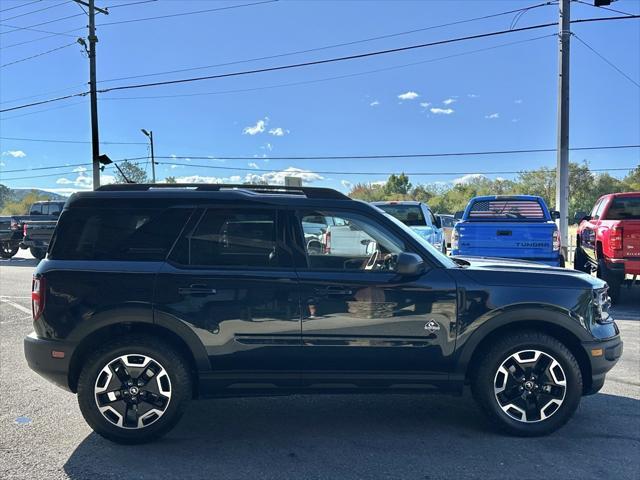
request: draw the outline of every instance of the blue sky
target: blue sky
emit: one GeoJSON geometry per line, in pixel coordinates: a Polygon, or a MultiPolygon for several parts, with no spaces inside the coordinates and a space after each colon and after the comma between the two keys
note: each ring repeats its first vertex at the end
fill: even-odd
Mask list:
{"type": "MultiPolygon", "coordinates": [[[[260,176],[279,182],[287,169],[301,169],[306,183],[346,189],[350,183],[384,181],[385,175],[351,174],[347,172],[430,172],[436,175],[411,177],[414,183],[457,182],[462,175],[437,174],[443,172],[511,171],[556,165],[554,152],[505,156],[370,160],[276,160],[269,157],[286,156],[421,153],[539,148],[553,148],[556,143],[557,43],[554,27],[332,64],[186,84],[104,93],[99,98],[101,141],[142,143],[133,145],[103,145],[100,151],[115,159],[148,155],[141,127],[154,131],[156,156],[212,157],[202,160],[174,160],[187,166],[157,165],[158,179],[171,175],[188,180],[239,181],[260,176]],[[218,160],[217,156],[252,157],[248,160],[218,160]],[[376,71],[333,80],[328,78],[376,71]],[[224,169],[202,168],[193,165],[208,165],[224,169]]],[[[532,5],[536,1],[282,1],[181,17],[103,26],[98,29],[98,76],[100,88],[252,69],[378,50],[509,28],[515,15],[499,17],[330,49],[180,73],[112,81],[118,78],[230,62],[315,48],[443,24],[532,5]]],[[[571,52],[571,146],[576,147],[640,143],[640,89],[574,39],[571,52]]],[[[84,90],[88,75],[88,62],[78,45],[0,69],[0,107],[4,108],[84,90]]],[[[0,137],[90,141],[89,103],[85,97],[1,114],[0,137]]],[[[640,20],[574,24],[571,30],[636,81],[640,81],[640,20]]],[[[2,170],[91,162],[91,145],[0,140],[2,170]]],[[[252,1],[163,0],[113,9],[108,17],[99,15],[97,24],[249,3],[252,1]]],[[[90,187],[89,174],[65,169],[0,174],[0,181],[12,187],[37,187],[65,193],[90,187]],[[35,177],[58,172],[56,176],[35,177]]],[[[25,30],[11,32],[3,25],[0,32],[0,61],[2,65],[73,42],[73,37],[58,36],[18,46],[11,45],[47,35],[25,30]]],[[[5,19],[64,1],[45,0],[0,14],[0,19],[10,26],[27,26],[83,12],[71,2],[20,18],[5,19]]],[[[571,152],[571,161],[587,160],[593,168],[632,167],[640,163],[640,149],[571,152]]],[[[557,6],[547,6],[529,11],[518,21],[517,27],[557,21],[557,6]]],[[[83,35],[86,17],[80,16],[34,28],[83,35]]],[[[617,15],[587,5],[572,3],[573,19],[617,15]]],[[[640,0],[619,0],[612,8],[640,14],[640,0]]],[[[23,0],[1,0],[0,10],[19,5],[23,0]]],[[[98,6],[111,6],[134,1],[98,0],[98,6]]],[[[103,179],[108,182],[112,173],[108,168],[103,179]]]]}

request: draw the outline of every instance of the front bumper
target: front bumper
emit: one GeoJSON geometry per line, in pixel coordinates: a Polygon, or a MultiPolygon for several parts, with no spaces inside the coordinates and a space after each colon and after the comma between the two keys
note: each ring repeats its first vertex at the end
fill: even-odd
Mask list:
{"type": "Polygon", "coordinates": [[[586,383],[585,395],[595,394],[601,389],[604,384],[606,375],[615,365],[623,353],[623,343],[619,335],[606,340],[600,341],[583,342],[582,346],[586,354],[590,361],[591,373],[591,384],[586,383]]]}
{"type": "Polygon", "coordinates": [[[66,390],[72,391],[69,382],[69,368],[71,359],[75,346],[69,343],[39,338],[34,331],[24,339],[24,347],[25,357],[30,368],[37,373],[49,381],[66,390]],[[64,358],[55,358],[53,352],[64,352],[64,358]]]}

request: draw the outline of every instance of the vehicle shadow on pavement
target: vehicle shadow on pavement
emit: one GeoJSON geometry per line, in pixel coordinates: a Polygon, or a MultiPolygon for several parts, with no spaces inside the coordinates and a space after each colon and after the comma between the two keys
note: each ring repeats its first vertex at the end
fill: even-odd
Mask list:
{"type": "Polygon", "coordinates": [[[39,260],[32,258],[18,258],[14,257],[10,259],[0,259],[0,266],[29,267],[34,268],[39,264],[39,260]]]}
{"type": "Polygon", "coordinates": [[[619,301],[616,304],[611,310],[614,319],[619,320],[640,320],[640,279],[633,287],[626,285],[622,287],[619,301]]]}
{"type": "Polygon", "coordinates": [[[584,398],[578,411],[567,426],[550,436],[539,438],[516,438],[497,433],[486,420],[466,393],[464,397],[389,395],[304,396],[213,400],[194,402],[177,428],[158,442],[137,446],[115,445],[92,432],[75,450],[63,468],[71,479],[102,478],[396,478],[411,479],[440,478],[539,478],[540,472],[553,472],[552,476],[569,478],[613,475],[617,478],[632,478],[640,470],[640,400],[605,394],[584,398]],[[524,464],[531,475],[520,476],[524,464]]]}

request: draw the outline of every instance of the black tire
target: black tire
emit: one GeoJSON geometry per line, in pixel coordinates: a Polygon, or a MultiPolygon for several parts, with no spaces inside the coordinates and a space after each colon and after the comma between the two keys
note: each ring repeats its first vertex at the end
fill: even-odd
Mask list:
{"type": "Polygon", "coordinates": [[[446,242],[444,239],[442,243],[441,252],[445,255],[447,255],[447,249],[446,242]]]}
{"type": "Polygon", "coordinates": [[[32,256],[38,260],[42,260],[46,255],[46,250],[36,247],[30,247],[29,250],[32,256]]]}
{"type": "Polygon", "coordinates": [[[612,272],[607,266],[604,260],[600,258],[598,265],[597,276],[608,283],[609,289],[608,293],[612,303],[617,303],[620,297],[621,289],[625,279],[624,275],[616,272],[612,272]]]}
{"type": "Polygon", "coordinates": [[[559,267],[564,268],[566,267],[566,262],[564,256],[560,255],[560,258],[559,267]]]}
{"type": "MultiPolygon", "coordinates": [[[[472,374],[471,384],[474,397],[491,422],[503,431],[516,436],[538,436],[550,434],[565,424],[572,416],[579,404],[582,395],[583,385],[581,371],[575,358],[566,346],[555,338],[536,331],[525,331],[505,335],[492,344],[479,358],[480,363],[472,374]],[[535,389],[530,395],[523,385],[533,383],[529,381],[519,384],[515,378],[518,370],[510,375],[501,376],[500,369],[511,357],[525,351],[541,351],[540,359],[549,357],[560,365],[562,375],[556,374],[558,378],[564,377],[566,387],[549,387],[563,392],[560,406],[546,402],[555,397],[535,389]],[[542,403],[543,407],[533,409],[538,411],[538,418],[534,413],[529,420],[526,413],[519,419],[513,418],[520,413],[508,407],[519,402],[530,402],[538,406],[542,403]],[[518,396],[501,407],[496,385],[503,380],[502,386],[504,394],[514,392],[518,396]],[[543,410],[547,414],[545,419],[542,414],[543,410]]],[[[533,382],[535,387],[545,388],[552,382],[550,374],[552,368],[557,372],[555,364],[547,360],[549,367],[533,382]],[[545,382],[545,387],[534,384],[541,379],[545,382]]]]}
{"type": "Polygon", "coordinates": [[[13,257],[18,251],[19,247],[17,246],[13,246],[9,243],[8,242],[1,245],[0,246],[0,257],[4,259],[9,259],[13,257]]]}
{"type": "Polygon", "coordinates": [[[573,268],[576,270],[591,274],[591,268],[588,257],[578,244],[577,244],[574,256],[573,268]]]}
{"type": "MultiPolygon", "coordinates": [[[[77,395],[80,408],[85,420],[96,433],[113,442],[125,444],[138,444],[156,440],[173,428],[182,416],[193,393],[192,378],[187,361],[170,345],[154,337],[131,336],[117,340],[102,347],[83,362],[84,366],[79,376],[77,395]],[[123,356],[135,360],[145,356],[150,358],[149,367],[159,365],[162,369],[158,375],[149,379],[147,385],[141,386],[135,400],[135,408],[125,401],[125,395],[129,401],[131,396],[124,382],[120,388],[121,380],[109,366],[123,356]],[[162,384],[169,396],[160,391],[155,402],[164,403],[163,410],[155,420],[151,411],[155,405],[145,400],[150,397],[154,401],[152,389],[162,389],[162,384]],[[147,410],[139,417],[133,417],[138,427],[119,426],[115,424],[129,420],[127,413],[129,408],[138,413],[138,405],[147,410]],[[101,413],[98,404],[100,396],[105,399],[101,406],[114,405],[114,411],[124,409],[124,417],[117,419],[118,413],[107,412],[111,420],[101,413]],[[118,399],[109,404],[106,391],[117,391],[109,387],[113,383],[117,387],[124,390],[117,390],[118,399]],[[106,382],[104,393],[97,393],[99,382],[104,383],[105,369],[113,373],[106,382]],[[144,420],[144,416],[151,413],[149,424],[140,426],[140,422],[144,420]],[[155,377],[157,386],[152,383],[155,377]],[[144,390],[149,385],[149,392],[144,390]]],[[[133,382],[141,380],[147,368],[139,368],[129,365],[126,371],[130,371],[133,382]],[[135,377],[134,370],[139,370],[139,377],[135,377]]]]}

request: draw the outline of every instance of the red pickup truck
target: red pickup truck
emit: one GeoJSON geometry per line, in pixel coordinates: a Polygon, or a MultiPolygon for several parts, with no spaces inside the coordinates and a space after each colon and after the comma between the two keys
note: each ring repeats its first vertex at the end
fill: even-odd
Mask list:
{"type": "Polygon", "coordinates": [[[604,195],[598,199],[592,211],[589,215],[580,212],[576,213],[576,219],[579,223],[574,264],[575,269],[587,272],[597,271],[597,275],[609,284],[609,294],[614,302],[618,299],[621,286],[625,279],[625,275],[636,276],[640,274],[640,192],[630,192],[604,195]]]}

